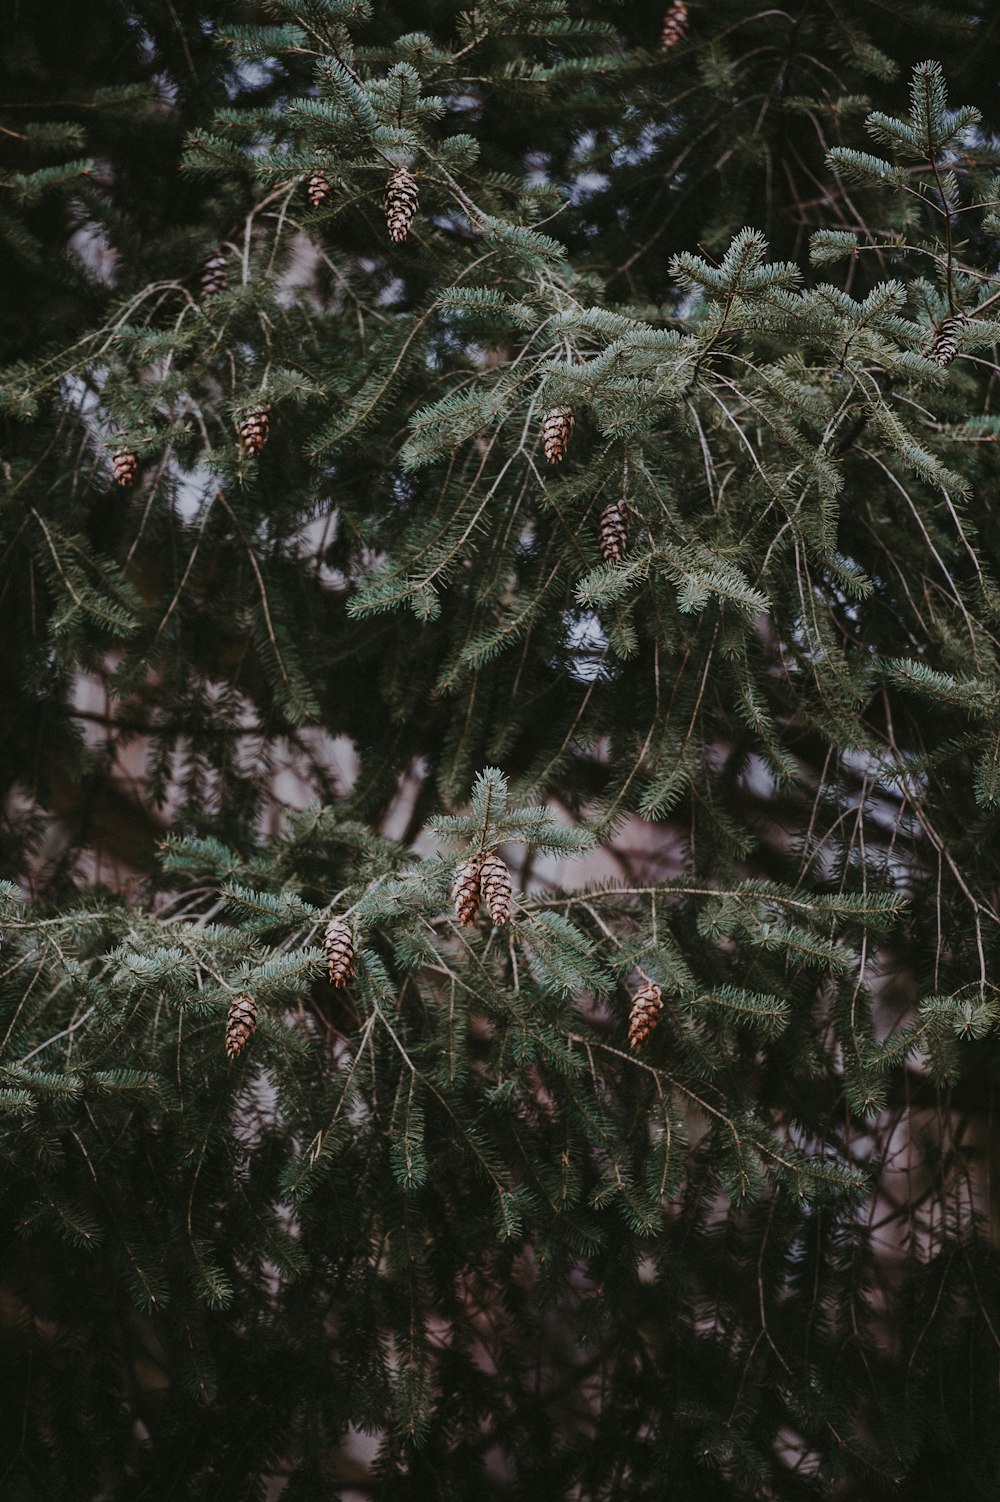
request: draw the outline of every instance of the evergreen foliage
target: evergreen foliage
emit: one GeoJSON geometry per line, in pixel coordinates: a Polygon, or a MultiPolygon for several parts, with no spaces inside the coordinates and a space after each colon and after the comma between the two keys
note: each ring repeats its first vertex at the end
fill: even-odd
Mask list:
{"type": "Polygon", "coordinates": [[[1000,319],[999,13],[993,5],[805,0],[800,9],[588,0],[388,0],[58,0],[13,8],[0,95],[0,606],[4,630],[0,919],[1,1493],[5,1499],[618,1499],[995,1498],[1000,1484],[1000,1224],[993,1129],[1000,1021],[1000,546],[995,378],[1000,319]],[[492,911],[453,907],[456,871],[475,888],[486,863],[492,911]]]}

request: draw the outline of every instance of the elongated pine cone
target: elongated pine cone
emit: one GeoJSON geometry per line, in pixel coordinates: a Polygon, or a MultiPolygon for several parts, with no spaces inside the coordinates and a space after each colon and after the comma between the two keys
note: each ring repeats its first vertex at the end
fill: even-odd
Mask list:
{"type": "Polygon", "coordinates": [[[542,436],[544,453],[549,463],[554,464],[559,462],[564,458],[575,420],[573,410],[567,407],[557,407],[546,414],[542,423],[542,436]]]}
{"type": "Polygon", "coordinates": [[[307,180],[306,190],[309,206],[314,209],[321,207],[333,194],[333,188],[327,176],[321,171],[314,171],[307,180]]]}
{"type": "Polygon", "coordinates": [[[680,42],[686,33],[688,22],[688,10],[684,0],[674,0],[668,8],[664,17],[660,43],[661,49],[668,49],[680,42]]]}
{"type": "Polygon", "coordinates": [[[112,456],[112,467],[114,478],[118,486],[125,488],[130,487],[134,482],[137,476],[139,467],[136,455],[126,447],[121,447],[112,456]]]}
{"type": "Polygon", "coordinates": [[[385,213],[390,239],[395,243],[400,243],[406,238],[418,208],[419,190],[416,180],[410,172],[401,165],[394,169],[387,186],[385,198],[385,213]]]}
{"type": "Polygon", "coordinates": [[[227,262],[225,254],[221,249],[217,249],[204,261],[200,281],[203,298],[216,295],[224,291],[228,284],[227,262]]]}
{"type": "Polygon", "coordinates": [[[260,454],[268,438],[270,423],[270,406],[265,404],[252,410],[239,423],[239,433],[246,451],[252,458],[260,454]]]}
{"type": "Polygon", "coordinates": [[[619,563],[626,554],[628,537],[626,516],[622,503],[613,500],[602,512],[599,524],[599,545],[604,560],[609,563],[619,563]]]}
{"type": "Polygon", "coordinates": [[[323,939],[323,949],[326,956],[329,982],[335,987],[343,987],[351,975],[355,948],[353,935],[349,924],[344,919],[335,917],[327,924],[323,939]]]}
{"type": "Polygon", "coordinates": [[[247,993],[239,993],[233,999],[228,1012],[225,1036],[225,1050],[228,1057],[232,1059],[240,1056],[256,1029],[257,1005],[253,997],[247,993]]]}
{"type": "Polygon", "coordinates": [[[952,363],[958,352],[955,337],[964,328],[968,321],[967,315],[959,313],[947,317],[937,327],[928,357],[940,366],[945,367],[952,363]]]}
{"type": "Polygon", "coordinates": [[[484,858],[480,868],[480,884],[484,903],[494,924],[500,926],[504,925],[510,917],[512,906],[512,886],[510,874],[503,860],[493,852],[484,858]]]}
{"type": "Polygon", "coordinates": [[[475,922],[481,898],[479,866],[476,861],[470,860],[461,863],[457,868],[452,890],[456,918],[462,925],[469,925],[475,922]]]}
{"type": "Polygon", "coordinates": [[[658,1027],[663,1006],[660,988],[652,983],[648,983],[635,993],[632,1000],[629,1018],[629,1042],[632,1049],[639,1050],[658,1027]]]}

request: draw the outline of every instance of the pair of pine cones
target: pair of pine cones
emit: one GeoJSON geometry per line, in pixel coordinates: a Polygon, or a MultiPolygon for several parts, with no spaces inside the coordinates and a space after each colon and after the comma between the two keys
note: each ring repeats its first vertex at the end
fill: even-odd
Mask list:
{"type": "Polygon", "coordinates": [[[509,921],[513,904],[513,894],[510,874],[503,860],[493,851],[482,857],[462,862],[457,869],[452,891],[456,917],[461,924],[470,925],[475,922],[481,903],[485,906],[494,924],[501,927],[509,921]]]}
{"type": "MultiPolygon", "coordinates": [[[[352,973],[355,950],[355,941],[351,927],[344,918],[334,917],[326,924],[322,944],[327,964],[327,973],[330,983],[335,987],[344,987],[352,973]]],[[[225,1034],[225,1052],[230,1059],[237,1058],[242,1053],[256,1029],[258,1010],[257,1002],[249,993],[241,992],[234,997],[228,1011],[225,1034]]]]}

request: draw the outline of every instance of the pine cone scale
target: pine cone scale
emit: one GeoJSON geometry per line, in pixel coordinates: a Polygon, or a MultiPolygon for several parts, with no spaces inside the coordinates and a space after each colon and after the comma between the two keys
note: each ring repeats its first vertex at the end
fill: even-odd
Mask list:
{"type": "Polygon", "coordinates": [[[335,917],[329,921],[324,932],[323,948],[327,961],[327,971],[330,984],[335,987],[344,987],[352,973],[355,950],[354,937],[350,926],[345,919],[335,917]]]}
{"type": "Polygon", "coordinates": [[[228,1057],[233,1060],[242,1053],[256,1029],[257,1005],[253,997],[247,993],[239,993],[233,999],[228,1012],[225,1035],[225,1050],[228,1057]]]}
{"type": "Polygon", "coordinates": [[[393,172],[388,182],[385,198],[385,213],[390,239],[397,244],[405,240],[415,217],[419,202],[419,187],[413,175],[400,165],[393,172]]]}
{"type": "Polygon", "coordinates": [[[630,1047],[634,1050],[640,1049],[659,1025],[663,1005],[660,987],[649,982],[632,996],[628,1033],[630,1047]]]}

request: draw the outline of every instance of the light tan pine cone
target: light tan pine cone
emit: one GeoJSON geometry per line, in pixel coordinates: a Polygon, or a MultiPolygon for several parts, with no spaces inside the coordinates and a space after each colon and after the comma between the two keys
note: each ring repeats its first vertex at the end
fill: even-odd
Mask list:
{"type": "Polygon", "coordinates": [[[494,852],[485,857],[481,865],[479,875],[483,901],[494,924],[500,926],[506,924],[511,914],[513,897],[510,873],[503,860],[494,852]]]}
{"type": "Polygon", "coordinates": [[[327,176],[321,171],[314,171],[307,180],[306,190],[309,206],[314,209],[321,207],[333,194],[333,188],[327,176]]]}
{"type": "Polygon", "coordinates": [[[573,409],[566,407],[557,407],[546,413],[542,423],[542,437],[545,456],[549,463],[554,464],[560,462],[564,458],[575,421],[573,409]]]}
{"type": "Polygon", "coordinates": [[[350,926],[344,918],[333,917],[326,926],[323,939],[323,948],[327,961],[328,980],[335,987],[343,987],[351,975],[355,950],[354,938],[350,926]]]}
{"type": "Polygon", "coordinates": [[[395,243],[401,243],[407,236],[417,211],[419,200],[419,189],[415,177],[405,168],[398,165],[392,173],[387,186],[385,198],[385,213],[390,239],[395,243]]]}
{"type": "Polygon", "coordinates": [[[242,1053],[256,1029],[257,1005],[253,997],[247,993],[239,993],[233,999],[228,1012],[225,1035],[225,1050],[228,1057],[234,1060],[242,1053]]]}
{"type": "Polygon", "coordinates": [[[659,1025],[663,1006],[660,988],[652,983],[648,983],[635,993],[632,999],[629,1017],[629,1044],[634,1051],[640,1049],[659,1025]]]}
{"type": "Polygon", "coordinates": [[[626,514],[621,502],[613,501],[602,512],[599,524],[599,545],[604,560],[609,563],[619,563],[626,554],[628,537],[626,514]]]}
{"type": "Polygon", "coordinates": [[[479,864],[474,859],[460,863],[456,871],[452,891],[456,918],[462,925],[469,925],[475,922],[477,916],[481,898],[479,864]]]}

